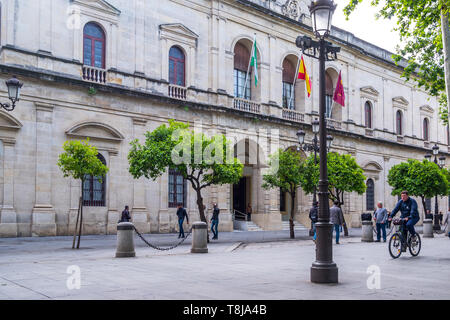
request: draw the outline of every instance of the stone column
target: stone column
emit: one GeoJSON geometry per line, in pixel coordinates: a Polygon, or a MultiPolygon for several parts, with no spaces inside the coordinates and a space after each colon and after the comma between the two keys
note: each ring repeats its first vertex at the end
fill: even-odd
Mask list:
{"type": "Polygon", "coordinates": [[[53,107],[52,105],[36,103],[36,155],[35,204],[32,211],[32,236],[56,236],[56,230],[55,212],[51,203],[52,191],[52,184],[51,173],[54,160],[52,157],[52,129],[53,107]]]}
{"type": "Polygon", "coordinates": [[[3,139],[3,173],[3,184],[4,182],[3,191],[3,205],[0,214],[0,237],[17,237],[17,215],[14,206],[14,175],[15,153],[15,140],[3,139]]]}
{"type": "Polygon", "coordinates": [[[144,46],[145,42],[144,36],[145,26],[145,8],[143,0],[135,0],[135,59],[135,73],[144,73],[144,64],[145,50],[144,46]]]}
{"type": "Polygon", "coordinates": [[[120,159],[117,155],[119,153],[109,151],[109,180],[108,191],[109,195],[108,208],[106,234],[116,234],[117,230],[117,224],[120,218],[121,211],[119,210],[117,200],[118,188],[121,186],[118,180],[119,174],[119,167],[120,159]]]}
{"type": "MultiPolygon", "coordinates": [[[[132,221],[137,230],[142,233],[150,233],[150,224],[148,221],[148,217],[146,205],[146,191],[145,178],[141,177],[140,179],[134,179],[133,184],[133,206],[131,212],[132,221]]],[[[133,118],[133,125],[134,137],[141,140],[144,136],[145,128],[147,121],[145,119],[137,118],[133,118]]]]}
{"type": "Polygon", "coordinates": [[[53,1],[49,0],[39,0],[39,50],[47,53],[51,53],[52,28],[52,5],[53,1]]]}

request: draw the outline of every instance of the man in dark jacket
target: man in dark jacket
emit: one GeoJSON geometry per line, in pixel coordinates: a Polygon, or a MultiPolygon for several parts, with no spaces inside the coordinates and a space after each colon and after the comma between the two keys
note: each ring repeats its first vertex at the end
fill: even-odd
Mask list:
{"type": "Polygon", "coordinates": [[[120,222],[119,220],[119,224],[121,222],[128,222],[132,219],[131,218],[129,211],[129,206],[125,206],[125,208],[122,212],[120,222]]]}
{"type": "Polygon", "coordinates": [[[187,221],[187,224],[189,224],[189,219],[186,211],[185,208],[183,208],[182,204],[178,204],[177,209],[178,207],[177,212],[179,227],[179,237],[177,238],[185,238],[183,226],[184,220],[185,217],[187,221]]]}
{"type": "Polygon", "coordinates": [[[219,215],[220,210],[218,207],[216,203],[214,203],[213,206],[213,214],[211,220],[211,231],[212,231],[214,235],[212,239],[215,240],[219,239],[218,238],[218,233],[219,215]]]}
{"type": "MultiPolygon", "coordinates": [[[[401,196],[401,200],[397,204],[389,216],[389,219],[392,219],[396,214],[399,210],[401,213],[401,218],[406,220],[406,228],[404,228],[404,236],[406,240],[408,230],[413,238],[416,234],[414,226],[420,219],[419,215],[417,202],[413,199],[409,197],[407,191],[402,191],[401,196]]],[[[406,248],[403,249],[406,250],[406,248]]]]}
{"type": "Polygon", "coordinates": [[[344,222],[344,219],[343,214],[341,208],[337,205],[339,205],[339,201],[334,201],[334,205],[330,208],[330,222],[334,225],[334,229],[336,233],[336,244],[341,244],[339,243],[340,233],[340,229],[341,229],[344,222]]]}
{"type": "Polygon", "coordinates": [[[310,209],[309,216],[311,223],[312,229],[314,233],[313,239],[315,242],[316,238],[316,229],[315,224],[317,223],[318,219],[318,203],[317,201],[313,203],[313,207],[310,209]]]}

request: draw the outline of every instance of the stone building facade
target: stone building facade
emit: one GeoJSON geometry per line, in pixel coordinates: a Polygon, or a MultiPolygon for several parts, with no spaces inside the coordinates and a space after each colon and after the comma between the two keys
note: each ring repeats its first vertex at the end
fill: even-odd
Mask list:
{"type": "MultiPolygon", "coordinates": [[[[266,191],[261,188],[262,174],[268,156],[278,145],[285,149],[297,145],[296,131],[301,128],[307,132],[307,141],[312,141],[311,122],[318,114],[318,62],[305,56],[305,62],[312,79],[312,97],[305,95],[305,83],[301,80],[292,85],[300,53],[295,44],[296,36],[313,34],[306,0],[259,0],[0,0],[0,100],[7,101],[5,80],[15,74],[24,84],[21,99],[13,112],[0,111],[0,233],[0,237],[68,235],[73,232],[80,194],[84,189],[85,213],[83,224],[85,234],[113,234],[121,211],[126,204],[130,206],[133,221],[142,232],[170,232],[176,229],[174,199],[180,191],[192,220],[198,219],[195,195],[189,185],[181,183],[175,174],[166,173],[155,181],[134,180],[128,172],[127,157],[131,140],[144,138],[144,133],[172,119],[201,124],[202,128],[211,132],[233,131],[249,138],[235,143],[244,143],[243,159],[254,157],[256,161],[245,165],[243,179],[238,186],[212,186],[203,192],[209,215],[212,202],[217,202],[221,210],[220,229],[232,231],[233,211],[250,202],[253,208],[252,220],[266,230],[280,229],[290,202],[277,190],[266,191]],[[98,149],[109,170],[103,185],[93,179],[85,186],[63,176],[56,164],[64,141],[87,137],[98,149]],[[255,36],[257,45],[259,83],[249,80],[249,89],[244,92],[242,78],[255,36]],[[265,143],[255,132],[266,129],[265,143]]],[[[448,131],[438,120],[438,101],[400,78],[402,70],[391,61],[390,53],[334,27],[330,41],[342,48],[337,61],[327,63],[328,96],[336,84],[338,73],[342,71],[346,100],[346,107],[329,103],[328,127],[334,138],[332,150],[353,155],[364,170],[370,186],[369,195],[346,194],[344,205],[347,223],[352,227],[360,226],[360,214],[370,209],[373,201],[381,200],[391,209],[396,200],[386,182],[388,170],[394,165],[411,158],[421,159],[435,142],[444,154],[448,154],[448,131]]],[[[297,199],[298,221],[306,224],[312,198],[299,190],[297,199]]],[[[448,199],[442,198],[439,206],[445,211],[448,199]]]]}

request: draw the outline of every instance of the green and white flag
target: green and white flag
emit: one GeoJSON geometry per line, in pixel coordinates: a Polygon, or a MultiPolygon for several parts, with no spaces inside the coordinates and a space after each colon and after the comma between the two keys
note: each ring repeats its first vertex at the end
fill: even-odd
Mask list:
{"type": "Polygon", "coordinates": [[[255,81],[255,86],[257,86],[258,82],[258,74],[257,57],[257,49],[256,40],[256,36],[255,36],[252,50],[251,65],[254,69],[255,81]]]}

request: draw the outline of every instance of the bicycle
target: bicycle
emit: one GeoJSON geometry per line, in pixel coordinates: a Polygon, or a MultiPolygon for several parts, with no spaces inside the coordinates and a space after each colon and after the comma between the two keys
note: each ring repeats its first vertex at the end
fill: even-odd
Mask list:
{"type": "Polygon", "coordinates": [[[406,252],[406,245],[409,249],[409,251],[412,256],[417,256],[421,249],[421,239],[418,233],[415,234],[415,239],[413,240],[409,231],[407,234],[407,240],[405,241],[403,233],[403,229],[405,228],[405,219],[393,219],[392,223],[397,229],[395,233],[391,237],[389,241],[389,252],[392,258],[396,259],[400,257],[403,250],[406,252]]]}

